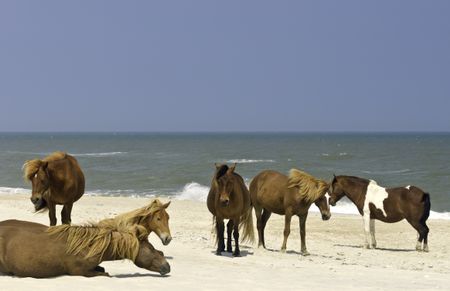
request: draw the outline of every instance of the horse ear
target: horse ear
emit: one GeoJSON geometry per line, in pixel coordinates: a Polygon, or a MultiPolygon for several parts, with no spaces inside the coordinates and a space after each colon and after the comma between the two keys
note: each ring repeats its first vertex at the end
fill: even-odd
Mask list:
{"type": "Polygon", "coordinates": [[[170,205],[171,201],[170,201],[165,204],[163,204],[161,208],[164,209],[165,209],[170,205]]]}
{"type": "Polygon", "coordinates": [[[234,173],[235,169],[237,165],[237,163],[234,163],[233,165],[228,168],[227,173],[229,174],[234,173]]]}
{"type": "Polygon", "coordinates": [[[216,162],[217,163],[214,163],[215,166],[217,170],[221,167],[221,164],[216,162]]]}

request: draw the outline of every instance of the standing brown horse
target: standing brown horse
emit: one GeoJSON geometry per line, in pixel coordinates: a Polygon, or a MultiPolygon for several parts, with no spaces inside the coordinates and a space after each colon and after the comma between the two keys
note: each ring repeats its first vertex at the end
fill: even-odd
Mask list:
{"type": "Polygon", "coordinates": [[[207,199],[207,206],[209,210],[213,215],[218,244],[216,254],[220,256],[222,251],[225,251],[224,236],[224,219],[229,219],[227,226],[227,252],[232,252],[232,241],[231,236],[232,232],[235,242],[235,249],[232,256],[240,256],[239,241],[239,228],[243,228],[241,241],[253,241],[254,237],[251,202],[249,193],[242,177],[238,174],[234,172],[236,165],[230,166],[216,164],[216,171],[213,177],[210,190],[207,199]]]}
{"type": "Polygon", "coordinates": [[[393,188],[385,188],[378,185],[375,181],[352,176],[334,176],[331,186],[330,203],[333,207],[343,196],[347,196],[356,206],[359,212],[363,217],[365,234],[365,248],[376,248],[375,231],[375,219],[390,223],[398,222],[405,219],[416,229],[419,234],[416,250],[428,252],[428,247],[427,242],[429,229],[426,224],[430,211],[430,195],[419,188],[414,186],[399,187],[393,188]]]}
{"type": "Polygon", "coordinates": [[[306,231],[305,226],[309,208],[313,202],[319,207],[323,220],[327,220],[331,217],[329,205],[326,196],[329,186],[327,182],[317,179],[306,173],[293,168],[290,172],[289,177],[278,172],[270,170],[261,171],[252,181],[250,185],[250,193],[257,220],[257,225],[259,240],[258,246],[262,245],[265,249],[264,233],[264,229],[269,218],[272,212],[281,215],[285,215],[284,239],[281,249],[282,253],[286,251],[286,247],[287,239],[290,233],[290,227],[291,217],[296,214],[299,218],[299,223],[301,242],[301,255],[309,255],[306,247],[305,238],[306,231]]]}
{"type": "Polygon", "coordinates": [[[49,228],[40,224],[24,221],[8,220],[0,222],[0,272],[21,277],[47,278],[62,275],[76,275],[89,277],[96,276],[108,276],[104,269],[98,266],[99,262],[126,259],[132,260],[136,266],[152,271],[158,272],[163,275],[170,272],[170,266],[165,259],[162,253],[154,249],[147,239],[148,234],[142,226],[128,226],[115,229],[100,227],[96,225],[78,226],[63,225],[49,228]]]}
{"type": "Polygon", "coordinates": [[[38,211],[47,207],[49,211],[50,226],[53,226],[57,224],[56,213],[56,204],[64,205],[61,214],[62,224],[71,224],[71,214],[73,203],[77,201],[84,193],[85,187],[85,179],[76,159],[70,155],[63,152],[55,152],[42,160],[36,159],[27,161],[23,166],[24,176],[25,180],[32,182],[32,193],[31,200],[35,207],[35,210],[38,211]]]}
{"type": "Polygon", "coordinates": [[[169,216],[165,209],[170,205],[170,201],[164,204],[158,199],[153,199],[148,205],[132,211],[117,215],[116,217],[102,220],[97,224],[104,226],[109,226],[115,228],[117,228],[122,225],[126,226],[129,225],[140,225],[146,228],[148,233],[155,232],[161,240],[164,245],[168,245],[172,239],[169,227],[169,216]]]}

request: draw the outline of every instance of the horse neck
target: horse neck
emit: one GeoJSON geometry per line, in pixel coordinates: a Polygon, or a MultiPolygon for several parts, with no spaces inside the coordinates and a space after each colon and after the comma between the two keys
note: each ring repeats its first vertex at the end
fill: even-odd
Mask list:
{"type": "Polygon", "coordinates": [[[344,190],[345,194],[357,207],[360,211],[363,209],[366,191],[364,191],[364,185],[362,185],[362,181],[358,181],[358,182],[354,181],[353,178],[347,178],[345,182],[345,185],[344,190]]]}

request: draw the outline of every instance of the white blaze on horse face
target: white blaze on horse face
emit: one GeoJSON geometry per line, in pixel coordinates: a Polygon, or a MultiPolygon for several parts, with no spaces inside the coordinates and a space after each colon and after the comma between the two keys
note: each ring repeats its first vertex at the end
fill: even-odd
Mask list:
{"type": "Polygon", "coordinates": [[[37,178],[37,172],[34,176],[34,178],[37,178]]]}
{"type": "Polygon", "coordinates": [[[369,204],[372,203],[375,207],[383,212],[384,216],[387,216],[384,208],[383,201],[388,198],[388,194],[385,188],[378,185],[375,181],[371,180],[370,179],[370,183],[368,185],[365,199],[364,204],[364,213],[365,213],[369,214],[370,210],[369,208],[369,204]]]}
{"type": "Polygon", "coordinates": [[[327,200],[327,205],[329,205],[330,196],[328,192],[326,192],[325,196],[327,200]]]}

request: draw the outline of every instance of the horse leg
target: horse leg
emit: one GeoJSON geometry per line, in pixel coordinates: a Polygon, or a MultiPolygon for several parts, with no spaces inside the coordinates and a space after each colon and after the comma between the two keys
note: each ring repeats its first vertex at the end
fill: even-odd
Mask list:
{"type": "Polygon", "coordinates": [[[375,237],[375,219],[370,219],[370,228],[371,240],[371,244],[372,248],[376,248],[377,245],[375,237]]]}
{"type": "Polygon", "coordinates": [[[423,251],[425,252],[429,252],[428,245],[428,237],[429,229],[427,225],[426,226],[426,222],[423,222],[424,231],[423,238],[424,236],[423,247],[423,251]]]}
{"type": "Polygon", "coordinates": [[[232,235],[234,224],[232,219],[229,219],[228,223],[227,224],[227,245],[226,252],[232,253],[232,235]]]}
{"type": "Polygon", "coordinates": [[[416,250],[419,251],[423,251],[421,250],[428,252],[427,238],[428,236],[429,229],[424,221],[422,224],[421,222],[409,219],[407,219],[407,220],[417,231],[419,235],[418,240],[416,246],[416,250]],[[424,243],[423,248],[422,247],[422,242],[424,243]]]}
{"type": "Polygon", "coordinates": [[[365,242],[364,246],[366,249],[370,249],[371,245],[370,244],[370,213],[364,213],[363,218],[364,227],[365,237],[365,242]]]}
{"type": "Polygon", "coordinates": [[[271,212],[266,209],[264,209],[262,215],[262,237],[263,247],[266,248],[265,245],[264,231],[266,226],[267,222],[271,215],[271,212]]]}
{"type": "Polygon", "coordinates": [[[56,211],[56,207],[55,203],[47,201],[47,205],[49,212],[50,226],[55,226],[57,224],[56,211]]]}
{"type": "Polygon", "coordinates": [[[306,232],[306,225],[307,213],[303,215],[300,215],[299,218],[299,224],[301,243],[301,255],[306,256],[310,255],[309,254],[306,247],[306,238],[305,240],[306,232]]]}
{"type": "Polygon", "coordinates": [[[223,219],[220,219],[216,218],[216,229],[218,245],[217,248],[216,255],[221,255],[221,252],[225,250],[224,237],[224,223],[223,219]]]}
{"type": "Polygon", "coordinates": [[[290,211],[286,211],[285,216],[285,223],[284,234],[284,238],[283,243],[281,248],[281,252],[286,252],[286,249],[287,239],[290,233],[290,226],[292,214],[290,211]]]}
{"type": "Polygon", "coordinates": [[[68,203],[64,205],[62,210],[61,212],[62,224],[71,224],[71,212],[73,204],[74,203],[68,203]]]}
{"type": "Polygon", "coordinates": [[[239,241],[239,218],[233,221],[235,221],[234,226],[233,236],[235,241],[235,251],[233,252],[233,256],[237,257],[240,256],[239,241]]]}

